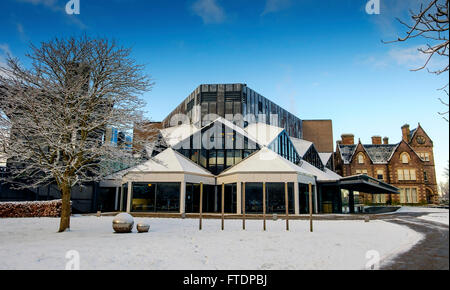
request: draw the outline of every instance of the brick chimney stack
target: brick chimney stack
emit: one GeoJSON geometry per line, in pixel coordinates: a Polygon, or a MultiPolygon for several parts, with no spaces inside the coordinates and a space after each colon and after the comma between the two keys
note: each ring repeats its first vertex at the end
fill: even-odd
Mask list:
{"type": "Polygon", "coordinates": [[[410,132],[410,128],[409,124],[406,124],[401,127],[402,131],[402,140],[403,140],[408,143],[409,143],[410,139],[409,141],[410,132]]]}
{"type": "Polygon", "coordinates": [[[343,146],[344,145],[353,145],[354,143],[354,135],[352,134],[342,134],[341,137],[343,146]]]}
{"type": "Polygon", "coordinates": [[[382,137],[380,136],[372,136],[372,144],[375,145],[381,145],[382,143],[382,137]]]}
{"type": "Polygon", "coordinates": [[[383,140],[383,144],[387,145],[388,143],[389,145],[389,138],[388,137],[384,137],[383,140]]]}

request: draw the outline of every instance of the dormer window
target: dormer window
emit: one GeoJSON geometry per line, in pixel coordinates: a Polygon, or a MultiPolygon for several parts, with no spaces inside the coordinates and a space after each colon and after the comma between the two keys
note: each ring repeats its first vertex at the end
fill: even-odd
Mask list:
{"type": "Polygon", "coordinates": [[[408,164],[409,162],[409,158],[410,160],[409,154],[405,152],[403,152],[400,157],[401,161],[404,164],[408,164]]]}
{"type": "Polygon", "coordinates": [[[364,156],[361,152],[359,155],[358,153],[358,163],[360,164],[364,164],[364,156]]]}

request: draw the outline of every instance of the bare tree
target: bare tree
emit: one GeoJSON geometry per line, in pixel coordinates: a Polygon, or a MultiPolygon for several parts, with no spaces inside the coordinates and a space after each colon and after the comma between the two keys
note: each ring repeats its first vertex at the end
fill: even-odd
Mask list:
{"type": "MultiPolygon", "coordinates": [[[[438,75],[449,71],[449,64],[448,60],[449,56],[449,13],[448,15],[449,0],[429,0],[428,4],[424,5],[422,4],[417,12],[410,10],[410,13],[412,22],[410,23],[405,22],[398,18],[396,19],[407,28],[406,35],[397,39],[397,40],[385,42],[385,43],[400,42],[404,42],[410,39],[421,37],[427,40],[426,46],[418,49],[419,52],[427,56],[424,64],[420,67],[411,70],[414,71],[418,71],[427,68],[428,72],[438,75]],[[434,55],[437,55],[445,58],[446,63],[440,68],[432,70],[427,67],[434,55]]],[[[447,110],[439,113],[448,122],[447,114],[448,116],[448,102],[440,98],[440,102],[447,107],[447,110]]],[[[445,92],[448,98],[447,84],[441,89],[445,92]]]]}
{"type": "Polygon", "coordinates": [[[110,125],[123,132],[130,132],[135,122],[143,122],[143,102],[138,96],[152,87],[150,79],[143,71],[144,67],[137,64],[130,56],[132,51],[106,39],[83,36],[64,39],[56,39],[42,43],[38,46],[31,45],[31,52],[25,56],[31,60],[31,68],[26,68],[20,64],[18,59],[8,57],[6,67],[0,69],[0,112],[0,132],[10,132],[3,135],[2,150],[8,159],[8,167],[10,172],[8,181],[20,188],[34,188],[55,182],[61,192],[63,202],[59,232],[70,228],[70,207],[71,189],[86,182],[98,180],[110,172],[114,164],[132,164],[136,161],[129,151],[104,141],[105,131],[110,125]]]}

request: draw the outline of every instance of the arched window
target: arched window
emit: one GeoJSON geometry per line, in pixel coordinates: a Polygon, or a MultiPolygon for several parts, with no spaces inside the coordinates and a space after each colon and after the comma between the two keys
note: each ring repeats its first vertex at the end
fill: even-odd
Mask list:
{"type": "Polygon", "coordinates": [[[361,153],[359,153],[358,156],[358,163],[360,164],[364,164],[364,155],[361,153]]]}
{"type": "Polygon", "coordinates": [[[409,154],[405,152],[403,152],[400,157],[401,161],[404,164],[408,164],[409,162],[409,158],[410,160],[409,154]]]}

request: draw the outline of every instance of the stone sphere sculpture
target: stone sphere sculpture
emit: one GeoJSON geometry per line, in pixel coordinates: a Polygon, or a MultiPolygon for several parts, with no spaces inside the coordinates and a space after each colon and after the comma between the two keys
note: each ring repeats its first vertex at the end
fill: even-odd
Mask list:
{"type": "Polygon", "coordinates": [[[144,233],[149,231],[150,227],[150,225],[143,223],[138,223],[137,226],[137,231],[140,233],[144,233]]]}
{"type": "Polygon", "coordinates": [[[112,221],[113,228],[116,233],[130,233],[132,230],[134,224],[134,220],[132,216],[130,214],[126,213],[120,213],[114,217],[113,222],[112,221]]]}

